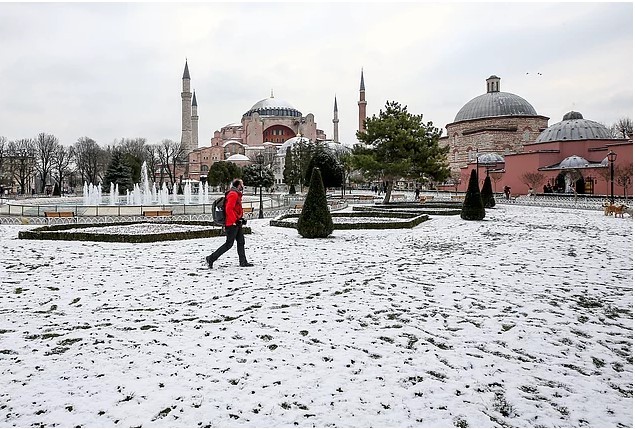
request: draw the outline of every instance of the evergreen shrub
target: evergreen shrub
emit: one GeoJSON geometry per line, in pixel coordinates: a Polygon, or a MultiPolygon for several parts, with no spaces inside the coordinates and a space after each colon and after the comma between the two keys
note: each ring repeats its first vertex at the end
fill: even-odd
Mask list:
{"type": "Polygon", "coordinates": [[[479,189],[476,171],[473,169],[471,173],[467,191],[464,200],[461,212],[461,218],[465,220],[482,220],[485,216],[485,210],[479,189]]]}
{"type": "Polygon", "coordinates": [[[496,204],[489,175],[485,179],[481,192],[481,196],[483,203],[484,208],[493,208],[496,204]]]}
{"type": "Polygon", "coordinates": [[[326,194],[319,168],[314,168],[312,173],[309,187],[302,210],[298,220],[297,227],[298,231],[303,238],[326,238],[333,232],[334,226],[328,206],[326,194]]]}

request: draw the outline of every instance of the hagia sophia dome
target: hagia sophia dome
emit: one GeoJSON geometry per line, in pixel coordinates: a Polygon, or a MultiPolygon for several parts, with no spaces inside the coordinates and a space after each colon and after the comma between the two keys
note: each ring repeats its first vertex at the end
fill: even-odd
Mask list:
{"type": "Polygon", "coordinates": [[[302,117],[302,113],[285,100],[274,98],[272,93],[271,97],[261,100],[254,104],[242,117],[251,117],[253,113],[257,113],[261,116],[295,117],[302,117]]]}
{"type": "Polygon", "coordinates": [[[584,119],[581,113],[572,111],[563,116],[562,121],[555,124],[542,131],[536,140],[536,143],[541,143],[554,141],[573,140],[613,139],[609,131],[604,125],[590,120],[584,119]]]}
{"type": "Polygon", "coordinates": [[[474,98],[464,105],[458,112],[453,122],[455,122],[493,117],[508,116],[538,116],[533,106],[523,98],[517,95],[499,90],[499,86],[500,78],[496,76],[491,76],[487,80],[488,92],[474,98]]]}

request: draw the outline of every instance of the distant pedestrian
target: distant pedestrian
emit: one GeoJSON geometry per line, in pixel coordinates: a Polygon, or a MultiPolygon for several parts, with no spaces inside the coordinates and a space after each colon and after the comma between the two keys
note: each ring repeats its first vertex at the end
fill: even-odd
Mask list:
{"type": "Polygon", "coordinates": [[[415,200],[418,200],[420,195],[420,189],[419,185],[417,185],[415,191],[415,200]]]}
{"type": "Polygon", "coordinates": [[[243,226],[248,222],[243,218],[242,198],[244,187],[241,179],[235,179],[232,183],[230,189],[227,193],[225,199],[225,224],[226,242],[210,255],[206,257],[206,261],[209,268],[213,268],[213,263],[223,254],[233,246],[234,241],[236,241],[240,267],[250,267],[254,265],[247,261],[244,248],[245,242],[243,230],[243,226]]]}

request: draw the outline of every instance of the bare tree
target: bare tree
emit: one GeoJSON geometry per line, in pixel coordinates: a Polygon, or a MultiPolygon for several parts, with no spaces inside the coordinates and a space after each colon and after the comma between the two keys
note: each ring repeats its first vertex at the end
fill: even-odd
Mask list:
{"type": "Polygon", "coordinates": [[[501,181],[503,176],[503,173],[498,171],[494,172],[490,172],[489,175],[491,180],[494,184],[494,193],[496,193],[497,192],[496,187],[497,183],[501,181]]]}
{"type": "Polygon", "coordinates": [[[17,183],[20,189],[20,194],[25,194],[30,186],[35,172],[36,158],[36,151],[33,139],[21,139],[19,140],[10,142],[8,146],[8,154],[7,158],[9,165],[10,174],[17,183]]]}
{"type": "MultiPolygon", "coordinates": [[[[147,167],[151,176],[153,181],[157,181],[155,175],[160,166],[159,154],[161,150],[160,145],[146,145],[144,148],[144,158],[147,163],[147,167]]],[[[160,187],[164,180],[164,172],[162,168],[160,171],[160,176],[158,182],[160,187]]]]}
{"type": "Polygon", "coordinates": [[[177,180],[177,166],[184,162],[187,152],[184,145],[173,141],[169,139],[164,139],[159,146],[159,151],[158,155],[161,171],[161,177],[163,177],[163,173],[166,173],[170,182],[174,185],[177,180]]]}
{"type": "Polygon", "coordinates": [[[98,184],[105,170],[105,166],[107,165],[107,152],[103,149],[92,139],[88,137],[80,137],[74,146],[75,161],[82,180],[89,183],[98,184]]]}
{"type": "Polygon", "coordinates": [[[632,183],[633,173],[633,164],[631,163],[627,165],[621,164],[616,167],[614,173],[614,179],[619,186],[623,187],[624,191],[624,198],[626,199],[628,189],[632,183]]]}
{"type": "Polygon", "coordinates": [[[122,138],[119,145],[125,154],[126,153],[132,156],[138,160],[141,164],[145,161],[147,161],[146,157],[147,153],[146,148],[146,139],[138,137],[133,139],[128,138],[124,139],[122,138]]]}
{"type": "Polygon", "coordinates": [[[539,186],[545,182],[545,174],[538,172],[526,172],[521,177],[522,182],[529,186],[533,190],[534,198],[536,194],[536,190],[539,186]]]}
{"type": "Polygon", "coordinates": [[[606,189],[605,194],[608,195],[609,193],[609,189],[611,177],[610,169],[607,165],[607,168],[601,168],[596,170],[598,176],[602,178],[606,183],[606,189]]]}
{"type": "Polygon", "coordinates": [[[633,139],[633,126],[632,119],[628,117],[624,117],[617,120],[618,121],[609,127],[612,136],[616,138],[633,139]]]}
{"type": "Polygon", "coordinates": [[[40,178],[40,192],[44,192],[46,186],[50,176],[53,165],[53,158],[55,150],[60,141],[52,134],[39,133],[35,140],[35,145],[37,161],[36,166],[37,171],[40,178]]]}
{"type": "Polygon", "coordinates": [[[448,179],[448,183],[450,183],[454,186],[456,195],[458,192],[458,186],[460,185],[461,181],[461,172],[459,171],[455,171],[451,172],[449,177],[448,179]]]}
{"type": "Polygon", "coordinates": [[[58,186],[58,189],[61,191],[64,179],[71,174],[71,169],[72,161],[74,158],[74,146],[66,147],[60,144],[58,144],[54,151],[52,176],[58,186]]]}

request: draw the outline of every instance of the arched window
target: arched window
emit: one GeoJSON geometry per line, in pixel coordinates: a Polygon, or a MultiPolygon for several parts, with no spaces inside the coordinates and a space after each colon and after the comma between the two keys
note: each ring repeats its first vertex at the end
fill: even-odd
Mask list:
{"type": "Polygon", "coordinates": [[[475,156],[476,154],[472,147],[468,147],[466,150],[467,154],[467,158],[470,162],[474,160],[475,160],[475,156]]]}

